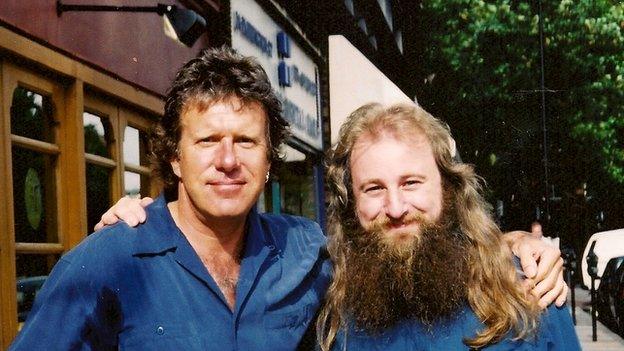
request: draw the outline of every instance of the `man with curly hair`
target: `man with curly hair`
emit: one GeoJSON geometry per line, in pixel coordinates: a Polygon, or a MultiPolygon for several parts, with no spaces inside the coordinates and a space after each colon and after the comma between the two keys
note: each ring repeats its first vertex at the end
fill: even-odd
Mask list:
{"type": "Polygon", "coordinates": [[[278,148],[285,138],[287,124],[281,115],[281,105],[263,69],[254,59],[242,56],[225,47],[205,51],[181,67],[167,95],[164,115],[157,125],[151,141],[151,157],[156,173],[165,185],[164,194],[146,209],[149,221],[135,229],[122,222],[92,235],[60,259],[41,290],[24,327],[12,345],[11,350],[291,350],[297,346],[319,306],[330,278],[330,265],[323,252],[325,238],[317,224],[304,218],[257,213],[254,206],[268,179],[271,166],[279,159],[278,148]]]}

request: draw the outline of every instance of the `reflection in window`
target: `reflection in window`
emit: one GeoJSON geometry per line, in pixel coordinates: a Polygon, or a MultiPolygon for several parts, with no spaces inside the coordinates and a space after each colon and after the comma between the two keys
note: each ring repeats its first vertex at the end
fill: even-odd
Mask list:
{"type": "Polygon", "coordinates": [[[49,243],[58,242],[56,219],[55,172],[54,173],[56,156],[33,151],[16,146],[12,148],[12,162],[15,238],[15,242],[26,242],[49,243]]]}
{"type": "Polygon", "coordinates": [[[88,163],[86,165],[87,215],[87,228],[88,232],[92,231],[94,226],[99,222],[101,216],[111,205],[111,181],[112,169],[88,163]]]}
{"type": "Polygon", "coordinates": [[[109,150],[110,138],[110,128],[106,120],[96,115],[84,111],[83,116],[84,140],[85,148],[85,152],[88,153],[104,157],[109,157],[110,155],[109,150]]]}
{"type": "Polygon", "coordinates": [[[21,327],[26,320],[31,309],[36,296],[46,279],[53,266],[58,260],[59,256],[54,254],[50,255],[28,254],[16,254],[16,281],[17,299],[18,321],[18,328],[21,329],[21,327]]]}
{"type": "Polygon", "coordinates": [[[139,165],[147,165],[147,160],[146,154],[147,150],[147,137],[146,133],[128,125],[125,129],[123,147],[124,157],[124,161],[126,164],[139,165]]]}
{"type": "Polygon", "coordinates": [[[296,215],[307,217],[311,219],[315,219],[316,213],[315,203],[316,199],[314,188],[313,165],[310,160],[306,160],[306,155],[286,145],[283,150],[285,153],[285,166],[280,168],[279,175],[281,206],[281,212],[296,215]]]}
{"type": "Polygon", "coordinates": [[[99,222],[100,216],[111,206],[111,183],[112,171],[115,166],[114,161],[110,159],[110,148],[113,138],[111,131],[112,129],[108,119],[88,112],[84,112],[83,117],[84,139],[86,158],[86,179],[87,201],[87,230],[91,231],[96,223],[99,222]],[[95,155],[107,158],[111,162],[102,164],[100,161],[95,161],[88,155],[95,155]]]}
{"type": "Polygon", "coordinates": [[[133,172],[126,171],[124,174],[124,187],[125,189],[124,194],[131,197],[135,198],[139,198],[141,195],[141,175],[133,172]]]}
{"type": "Polygon", "coordinates": [[[149,190],[149,178],[150,172],[145,166],[147,163],[147,136],[145,132],[131,126],[127,126],[125,130],[123,147],[124,153],[124,165],[126,170],[124,173],[124,191],[125,195],[132,197],[146,196],[150,195],[149,190]]]}
{"type": "Polygon", "coordinates": [[[11,118],[11,134],[47,142],[54,143],[54,139],[52,113],[53,112],[51,98],[39,94],[21,87],[17,87],[14,91],[10,110],[11,118]]]}
{"type": "Polygon", "coordinates": [[[282,194],[282,212],[284,213],[302,216],[315,220],[315,204],[314,181],[311,166],[304,162],[297,162],[295,163],[288,163],[288,171],[280,175],[280,183],[282,194]]]}
{"type": "Polygon", "coordinates": [[[378,0],[378,3],[390,30],[391,31],[393,31],[393,21],[392,6],[390,1],[388,0],[378,0]]]}
{"type": "Polygon", "coordinates": [[[355,15],[354,4],[353,5],[353,0],[345,0],[344,3],[347,9],[352,16],[355,15]]]}

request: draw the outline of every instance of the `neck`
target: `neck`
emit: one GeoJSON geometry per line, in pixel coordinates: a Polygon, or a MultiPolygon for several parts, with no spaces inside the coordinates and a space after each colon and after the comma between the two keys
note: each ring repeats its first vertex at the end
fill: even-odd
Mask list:
{"type": "Polygon", "coordinates": [[[219,253],[226,253],[233,257],[239,258],[245,231],[246,218],[212,218],[203,214],[190,202],[188,198],[183,196],[174,201],[167,204],[174,221],[178,227],[187,238],[195,250],[200,254],[206,252],[219,253]]]}
{"type": "Polygon", "coordinates": [[[241,255],[243,248],[245,226],[246,218],[226,219],[203,216],[201,211],[193,205],[189,198],[181,194],[176,201],[168,203],[168,207],[176,224],[185,236],[212,277],[221,291],[229,308],[234,311],[236,299],[236,289],[240,268],[241,255]]]}

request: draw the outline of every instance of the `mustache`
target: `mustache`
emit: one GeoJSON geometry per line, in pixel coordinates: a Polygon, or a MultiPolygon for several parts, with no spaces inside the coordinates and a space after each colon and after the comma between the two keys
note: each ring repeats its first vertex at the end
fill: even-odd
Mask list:
{"type": "Polygon", "coordinates": [[[390,229],[393,225],[402,224],[407,225],[416,224],[420,224],[418,225],[433,223],[422,214],[418,211],[411,211],[413,212],[408,212],[405,216],[399,219],[392,219],[388,217],[385,213],[382,213],[375,218],[365,229],[366,231],[375,232],[381,232],[390,229]]]}

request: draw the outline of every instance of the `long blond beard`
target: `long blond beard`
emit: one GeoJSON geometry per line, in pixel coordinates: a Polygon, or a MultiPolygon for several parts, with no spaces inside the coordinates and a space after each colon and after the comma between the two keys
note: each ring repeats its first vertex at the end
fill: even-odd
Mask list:
{"type": "Polygon", "coordinates": [[[377,332],[390,327],[404,319],[416,319],[429,325],[454,313],[465,301],[467,294],[468,268],[467,243],[461,234],[454,229],[453,214],[445,214],[441,223],[431,223],[423,220],[421,216],[416,215],[410,218],[418,223],[418,230],[412,233],[396,231],[388,233],[387,221],[382,219],[363,229],[348,234],[350,250],[346,258],[346,273],[347,283],[345,301],[348,313],[357,326],[372,332],[377,332]]]}

